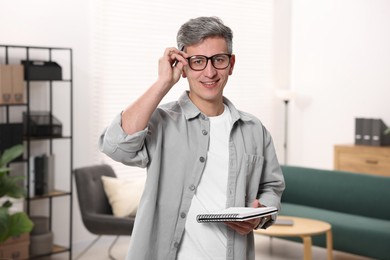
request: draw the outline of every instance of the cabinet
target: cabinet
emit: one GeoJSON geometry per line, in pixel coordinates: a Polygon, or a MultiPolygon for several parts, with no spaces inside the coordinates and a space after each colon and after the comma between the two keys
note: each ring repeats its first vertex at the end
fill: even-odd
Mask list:
{"type": "MultiPolygon", "coordinates": [[[[22,67],[24,79],[20,80],[8,79],[3,72],[0,91],[12,89],[17,92],[14,99],[0,101],[0,124],[3,130],[7,129],[7,137],[1,135],[3,146],[7,139],[15,143],[19,138],[26,148],[23,157],[12,163],[13,174],[26,176],[23,183],[28,191],[25,205],[27,214],[32,217],[44,218],[53,237],[52,251],[29,257],[32,259],[55,254],[66,254],[72,259],[72,205],[73,187],[72,183],[73,157],[73,77],[72,69],[73,57],[72,48],[7,45],[0,45],[0,66],[5,67],[12,67],[11,65],[21,68],[20,63],[28,64],[32,61],[39,61],[45,64],[58,64],[57,71],[45,71],[47,77],[38,74],[38,77],[26,76],[26,68],[22,67]],[[32,158],[42,155],[55,158],[53,167],[49,167],[46,173],[52,178],[53,184],[52,189],[47,189],[38,195],[32,191],[33,187],[32,173],[35,168],[32,158]],[[61,133],[41,131],[37,134],[31,131],[32,121],[28,120],[36,111],[55,116],[61,123],[61,133]],[[61,75],[52,77],[58,70],[59,66],[61,70],[61,75]]],[[[48,129],[54,129],[55,121],[50,115],[48,120],[45,124],[48,129]]],[[[32,244],[32,235],[29,240],[32,244]]],[[[6,96],[2,92],[1,97],[6,96]]]]}
{"type": "Polygon", "coordinates": [[[334,145],[334,168],[337,170],[351,171],[352,172],[363,173],[386,176],[390,177],[390,146],[375,147],[377,146],[351,145],[334,145]]]}

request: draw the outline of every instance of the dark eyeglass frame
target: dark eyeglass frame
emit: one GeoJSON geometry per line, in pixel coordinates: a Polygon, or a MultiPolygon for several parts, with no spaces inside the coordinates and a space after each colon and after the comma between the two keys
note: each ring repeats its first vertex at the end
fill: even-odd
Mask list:
{"type": "Polygon", "coordinates": [[[224,53],[220,53],[212,56],[208,57],[204,55],[194,55],[187,58],[186,58],[188,62],[188,66],[193,70],[196,71],[200,71],[204,70],[207,66],[208,65],[208,61],[211,60],[211,63],[214,68],[220,70],[226,69],[230,64],[232,54],[224,53]],[[201,69],[194,69],[191,65],[191,59],[196,58],[196,57],[201,58],[205,58],[206,60],[206,62],[203,68],[201,69]],[[228,57],[228,62],[226,66],[224,67],[217,68],[214,63],[215,59],[215,57],[221,56],[223,55],[228,57]]]}

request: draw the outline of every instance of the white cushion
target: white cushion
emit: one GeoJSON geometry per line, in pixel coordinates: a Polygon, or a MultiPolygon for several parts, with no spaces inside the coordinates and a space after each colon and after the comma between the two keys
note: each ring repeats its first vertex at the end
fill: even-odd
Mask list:
{"type": "Polygon", "coordinates": [[[107,196],[112,209],[115,216],[120,217],[135,216],[138,208],[139,202],[144,188],[145,178],[129,179],[124,179],[116,178],[112,177],[102,176],[102,180],[105,192],[107,196]]]}

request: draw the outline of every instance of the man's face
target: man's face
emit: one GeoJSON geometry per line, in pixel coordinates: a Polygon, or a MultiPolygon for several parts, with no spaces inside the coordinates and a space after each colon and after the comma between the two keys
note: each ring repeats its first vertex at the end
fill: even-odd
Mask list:
{"type": "MultiPolygon", "coordinates": [[[[188,65],[184,67],[183,73],[183,77],[186,77],[189,83],[190,89],[190,93],[189,95],[192,101],[196,105],[204,104],[204,102],[217,104],[222,103],[223,90],[228,80],[229,75],[231,75],[233,71],[236,56],[232,55],[229,66],[224,69],[216,69],[212,64],[211,60],[209,60],[205,69],[200,71],[193,71],[188,65]]],[[[190,57],[194,55],[203,55],[209,57],[218,54],[228,53],[227,50],[227,45],[224,38],[216,37],[208,38],[197,44],[186,47],[186,52],[190,57]]]]}

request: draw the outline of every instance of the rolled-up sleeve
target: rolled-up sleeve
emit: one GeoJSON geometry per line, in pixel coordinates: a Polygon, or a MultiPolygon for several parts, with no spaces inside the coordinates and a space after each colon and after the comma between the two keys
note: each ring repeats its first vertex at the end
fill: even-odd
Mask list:
{"type": "Polygon", "coordinates": [[[147,150],[145,144],[145,140],[148,133],[148,128],[138,132],[131,135],[126,134],[121,126],[121,114],[118,114],[107,128],[104,130],[99,139],[99,147],[100,151],[104,153],[108,156],[114,160],[122,163],[128,165],[142,167],[146,167],[149,161],[148,156],[147,150]]]}

